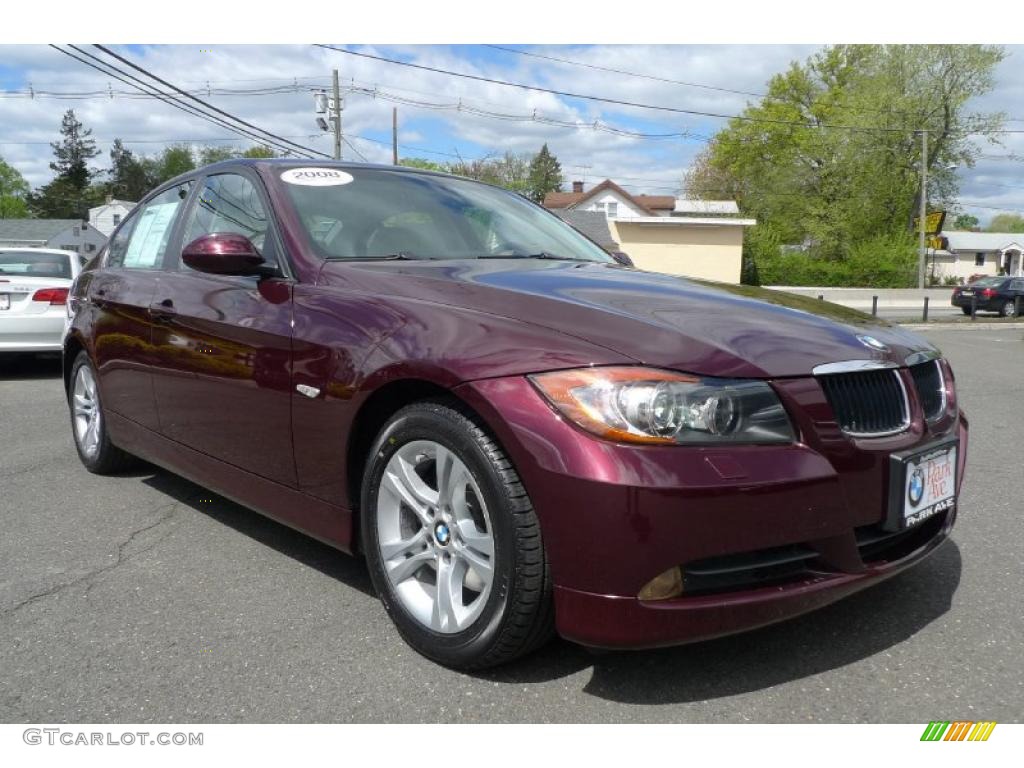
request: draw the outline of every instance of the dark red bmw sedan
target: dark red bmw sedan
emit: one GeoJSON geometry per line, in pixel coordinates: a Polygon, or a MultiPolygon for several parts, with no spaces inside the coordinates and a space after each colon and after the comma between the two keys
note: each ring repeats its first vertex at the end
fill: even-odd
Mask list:
{"type": "Polygon", "coordinates": [[[715,637],[795,616],[881,581],[922,559],[944,541],[953,525],[967,447],[967,421],[958,409],[952,370],[935,347],[898,327],[824,303],[747,287],[707,284],[629,269],[547,211],[511,193],[466,179],[393,167],[258,161],[219,163],[167,182],[143,200],[73,285],[65,343],[65,375],[75,445],[87,470],[113,473],[140,456],[367,561],[384,606],[406,640],[421,653],[450,667],[479,668],[507,661],[542,644],[552,631],[591,647],[652,647],[715,637]]]}

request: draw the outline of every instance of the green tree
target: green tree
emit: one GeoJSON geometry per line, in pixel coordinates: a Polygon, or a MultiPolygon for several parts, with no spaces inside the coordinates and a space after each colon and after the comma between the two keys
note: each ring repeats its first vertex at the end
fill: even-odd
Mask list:
{"type": "Polygon", "coordinates": [[[999,232],[1020,233],[1024,232],[1024,218],[1020,214],[1012,213],[999,213],[992,217],[987,228],[988,232],[999,232]]]}
{"type": "Polygon", "coordinates": [[[964,213],[960,213],[954,218],[953,229],[958,230],[972,230],[979,226],[979,220],[977,217],[964,213]]]}
{"type": "Polygon", "coordinates": [[[398,165],[403,166],[441,172],[450,172],[448,165],[421,158],[401,158],[398,165]]]}
{"type": "Polygon", "coordinates": [[[155,179],[157,184],[161,183],[196,168],[196,163],[190,146],[183,144],[167,146],[154,163],[155,179]]]}
{"type": "Polygon", "coordinates": [[[253,159],[266,159],[278,157],[279,153],[265,145],[254,145],[241,153],[241,157],[253,159]]]}
{"type": "Polygon", "coordinates": [[[51,143],[55,159],[49,166],[59,177],[69,181],[77,190],[84,191],[98,171],[88,167],[88,162],[100,154],[95,142],[91,137],[92,129],[86,129],[76,117],[74,111],[69,108],[63,116],[60,132],[62,137],[60,141],[51,143]]]}
{"type": "Polygon", "coordinates": [[[130,150],[124,147],[121,139],[115,139],[110,152],[111,167],[109,173],[109,180],[106,185],[108,194],[112,197],[130,201],[138,201],[155,185],[155,181],[147,171],[145,163],[136,158],[130,150]]]}
{"type": "Polygon", "coordinates": [[[558,191],[562,186],[563,178],[561,166],[557,158],[550,152],[545,142],[540,150],[533,158],[530,163],[528,173],[527,194],[534,201],[540,203],[549,192],[558,191]]]}
{"type": "Polygon", "coordinates": [[[0,156],[0,219],[9,218],[24,218],[28,216],[28,207],[25,199],[29,191],[29,186],[19,171],[7,163],[0,156]]]}
{"type": "Polygon", "coordinates": [[[203,146],[198,151],[198,166],[203,166],[226,160],[233,159],[238,156],[237,151],[230,147],[218,146],[203,146]]]}
{"type": "Polygon", "coordinates": [[[507,152],[499,157],[488,157],[467,161],[459,161],[448,165],[448,172],[509,189],[526,195],[529,188],[529,161],[523,156],[511,152],[507,152]]]}
{"type": "Polygon", "coordinates": [[[92,182],[99,172],[89,166],[89,162],[100,153],[91,137],[91,129],[86,129],[76,117],[74,111],[69,109],[63,116],[60,130],[61,140],[51,143],[55,160],[49,164],[56,175],[52,181],[28,195],[27,200],[30,211],[35,216],[50,218],[85,218],[88,209],[101,201],[104,193],[103,189],[93,186],[92,182]]]}
{"type": "Polygon", "coordinates": [[[920,128],[928,131],[929,200],[937,206],[951,204],[957,193],[957,177],[949,165],[971,166],[982,149],[968,136],[988,133],[1002,125],[1003,115],[973,113],[966,108],[969,100],[993,88],[995,66],[1005,57],[1001,48],[977,45],[840,45],[827,48],[771,79],[766,97],[749,107],[715,136],[690,169],[684,182],[689,196],[736,198],[744,212],[772,229],[772,238],[748,237],[748,256],[771,258],[778,255],[776,244],[800,244],[809,251],[805,256],[833,261],[849,259],[863,242],[893,243],[893,258],[902,258],[902,239],[917,208],[920,172],[920,128]]]}

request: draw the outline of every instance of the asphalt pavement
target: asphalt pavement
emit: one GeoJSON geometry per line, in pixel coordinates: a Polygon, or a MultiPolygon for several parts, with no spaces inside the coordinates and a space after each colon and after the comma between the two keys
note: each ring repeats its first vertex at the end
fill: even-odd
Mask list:
{"type": "Polygon", "coordinates": [[[1019,420],[1024,378],[1024,331],[926,331],[947,354],[955,368],[962,403],[972,422],[972,440],[958,526],[950,540],[925,562],[890,581],[807,616],[742,635],[674,649],[595,655],[560,639],[510,666],[475,675],[451,672],[420,657],[403,643],[374,596],[363,564],[160,469],[149,468],[116,478],[92,476],[81,467],[72,445],[57,360],[0,361],[0,722],[476,722],[480,721],[861,722],[927,723],[930,719],[1024,721],[1024,669],[1020,662],[1024,631],[1024,484],[1019,420]]]}

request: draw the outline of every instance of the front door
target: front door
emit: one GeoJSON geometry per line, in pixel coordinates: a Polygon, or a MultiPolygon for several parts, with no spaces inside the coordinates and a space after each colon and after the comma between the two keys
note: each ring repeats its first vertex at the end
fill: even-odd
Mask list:
{"type": "Polygon", "coordinates": [[[158,423],[150,368],[155,358],[149,309],[161,277],[160,267],[189,188],[189,182],[166,190],[142,206],[117,232],[108,247],[103,269],[90,274],[83,311],[93,313],[94,358],[105,408],[151,429],[158,429],[158,423]]]}
{"type": "MultiPolygon", "coordinates": [[[[154,389],[160,417],[160,431],[167,437],[203,453],[282,484],[295,485],[290,412],[292,283],[284,279],[210,275],[194,271],[180,262],[181,244],[169,260],[151,307],[154,319],[154,343],[158,357],[154,370],[154,389]]],[[[181,245],[207,234],[231,232],[248,236],[270,264],[281,257],[259,181],[244,174],[225,173],[207,176],[191,203],[182,230],[181,245]]]]}

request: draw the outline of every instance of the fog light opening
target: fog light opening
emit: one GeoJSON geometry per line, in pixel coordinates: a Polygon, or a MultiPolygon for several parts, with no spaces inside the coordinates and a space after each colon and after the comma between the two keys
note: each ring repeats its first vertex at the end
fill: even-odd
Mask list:
{"type": "Polygon", "coordinates": [[[664,600],[677,597],[683,593],[683,580],[680,567],[676,566],[663,572],[648,582],[638,593],[638,599],[644,601],[664,600]]]}

